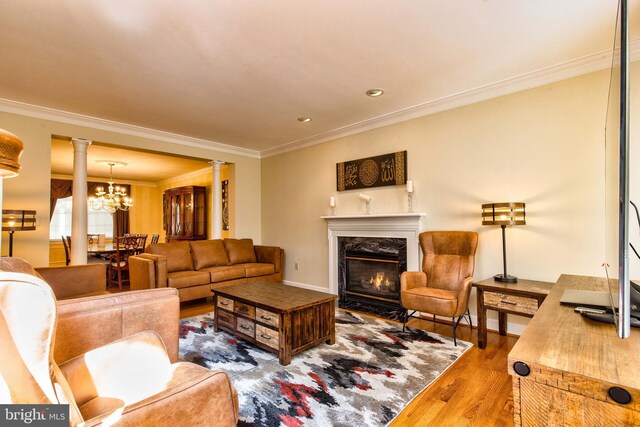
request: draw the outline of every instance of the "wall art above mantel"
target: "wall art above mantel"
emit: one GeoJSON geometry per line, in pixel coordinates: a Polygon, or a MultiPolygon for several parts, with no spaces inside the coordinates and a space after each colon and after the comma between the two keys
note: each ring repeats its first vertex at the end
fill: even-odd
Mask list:
{"type": "Polygon", "coordinates": [[[337,191],[342,191],[367,188],[398,185],[402,185],[406,184],[407,176],[407,151],[392,153],[338,163],[336,164],[337,184],[337,191]]]}

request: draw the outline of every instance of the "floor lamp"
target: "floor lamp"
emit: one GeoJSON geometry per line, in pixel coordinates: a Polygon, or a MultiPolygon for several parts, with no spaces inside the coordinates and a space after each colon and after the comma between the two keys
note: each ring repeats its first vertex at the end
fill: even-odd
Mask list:
{"type": "Polygon", "coordinates": [[[30,210],[2,210],[2,231],[9,231],[9,257],[13,257],[13,238],[15,231],[31,231],[36,229],[36,211],[30,210]]]}
{"type": "Polygon", "coordinates": [[[525,207],[525,203],[516,203],[511,202],[507,203],[494,203],[482,205],[482,225],[500,225],[502,230],[503,267],[503,273],[494,276],[494,280],[501,282],[512,283],[517,283],[517,277],[508,275],[507,272],[506,249],[506,226],[511,225],[522,225],[526,224],[525,207]]]}
{"type": "MultiPolygon", "coordinates": [[[[0,129],[0,210],[2,206],[3,180],[6,178],[11,178],[17,176],[20,168],[19,158],[23,150],[23,144],[17,136],[5,130],[0,129]]],[[[1,246],[1,232],[0,234],[0,248],[1,246]]]]}

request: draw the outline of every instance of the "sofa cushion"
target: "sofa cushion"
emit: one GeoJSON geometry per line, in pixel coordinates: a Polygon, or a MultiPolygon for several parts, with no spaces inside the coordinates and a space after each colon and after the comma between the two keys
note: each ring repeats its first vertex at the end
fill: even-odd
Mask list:
{"type": "Polygon", "coordinates": [[[208,267],[199,271],[205,271],[210,273],[210,279],[212,283],[219,282],[241,278],[245,277],[246,272],[244,267],[232,266],[220,266],[216,267],[208,267]]]}
{"type": "Polygon", "coordinates": [[[274,274],[275,272],[275,267],[273,264],[265,263],[246,263],[237,265],[237,267],[242,267],[245,271],[245,277],[254,277],[258,276],[274,274]]]}
{"type": "Polygon", "coordinates": [[[167,259],[167,272],[170,273],[180,271],[190,271],[194,270],[193,265],[189,242],[174,242],[170,243],[150,244],[145,250],[145,252],[158,255],[164,255],[167,259]]]}
{"type": "Polygon", "coordinates": [[[249,263],[253,263],[257,262],[252,239],[224,239],[224,245],[231,264],[249,263]]]}
{"type": "Polygon", "coordinates": [[[200,270],[204,268],[218,266],[224,266],[229,265],[229,259],[224,245],[222,240],[217,239],[215,240],[211,240],[191,241],[190,244],[195,269],[200,270]]]}
{"type": "Polygon", "coordinates": [[[177,271],[179,272],[168,273],[168,286],[171,287],[180,289],[185,287],[201,285],[210,283],[210,275],[208,272],[196,271],[177,271]]]}

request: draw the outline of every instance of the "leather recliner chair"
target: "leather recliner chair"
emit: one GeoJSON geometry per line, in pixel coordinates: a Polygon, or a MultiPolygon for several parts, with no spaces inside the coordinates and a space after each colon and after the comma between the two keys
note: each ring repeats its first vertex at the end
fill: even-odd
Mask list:
{"type": "Polygon", "coordinates": [[[419,234],[419,242],[423,253],[422,272],[404,272],[401,276],[401,303],[406,310],[403,326],[403,332],[409,319],[417,312],[429,313],[433,315],[451,317],[453,326],[453,338],[456,345],[456,328],[462,317],[467,313],[470,327],[472,323],[468,308],[468,303],[473,281],[474,262],[478,239],[477,232],[454,231],[433,231],[419,234]],[[410,309],[414,312],[409,314],[410,309]]]}
{"type": "MultiPolygon", "coordinates": [[[[56,339],[66,339],[56,335],[58,315],[55,296],[47,283],[31,274],[12,272],[0,272],[0,383],[0,404],[70,404],[70,426],[115,425],[147,426],[202,425],[233,426],[237,424],[238,405],[236,392],[227,375],[221,371],[211,371],[198,365],[182,362],[172,364],[160,336],[154,331],[138,332],[96,348],[95,343],[105,337],[84,337],[79,333],[69,347],[89,349],[70,358],[62,356],[70,351],[64,348],[56,352],[56,339]]],[[[73,329],[69,322],[76,322],[75,330],[80,331],[92,306],[101,306],[106,302],[116,306],[122,297],[114,295],[111,302],[102,296],[65,301],[65,305],[80,304],[83,308],[74,315],[65,319],[67,331],[73,329]]],[[[162,299],[170,292],[171,301],[178,307],[177,291],[167,289],[135,292],[129,298],[139,299],[139,304],[144,304],[156,294],[162,299]]]]}

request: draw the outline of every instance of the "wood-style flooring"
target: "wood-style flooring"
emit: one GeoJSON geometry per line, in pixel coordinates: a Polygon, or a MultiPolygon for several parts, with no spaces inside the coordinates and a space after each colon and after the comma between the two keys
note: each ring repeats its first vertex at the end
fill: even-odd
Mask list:
{"type": "MultiPolygon", "coordinates": [[[[501,336],[497,333],[489,331],[486,349],[482,350],[477,347],[477,330],[471,332],[468,326],[460,324],[456,338],[473,342],[475,346],[469,350],[447,371],[410,403],[404,411],[391,423],[389,427],[421,426],[513,426],[513,406],[511,386],[511,378],[507,372],[507,355],[518,338],[510,336],[501,336]]],[[[181,303],[181,318],[190,317],[210,312],[213,306],[212,299],[181,303]]],[[[443,335],[451,335],[450,325],[437,324],[429,320],[412,319],[409,325],[443,335]]]]}

